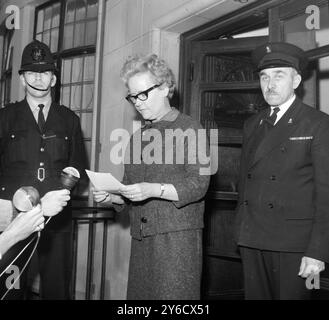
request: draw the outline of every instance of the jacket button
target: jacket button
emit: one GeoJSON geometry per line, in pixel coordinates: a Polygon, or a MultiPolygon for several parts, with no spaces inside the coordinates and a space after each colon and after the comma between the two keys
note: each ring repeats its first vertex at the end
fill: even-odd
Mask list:
{"type": "Polygon", "coordinates": [[[244,202],[244,206],[245,204],[247,207],[248,203],[248,200],[245,200],[244,202]]]}
{"type": "Polygon", "coordinates": [[[274,205],[271,203],[269,203],[268,206],[271,210],[272,209],[274,208],[274,205]]]}
{"type": "Polygon", "coordinates": [[[251,175],[252,174],[248,173],[247,178],[250,179],[251,179],[251,175]]]}
{"type": "Polygon", "coordinates": [[[43,167],[44,165],[44,163],[42,162],[40,162],[40,167],[43,167]]]}
{"type": "Polygon", "coordinates": [[[40,150],[42,152],[44,152],[44,148],[41,147],[40,150]]]}
{"type": "Polygon", "coordinates": [[[5,187],[2,187],[1,190],[4,191],[5,191],[5,187]]]}
{"type": "Polygon", "coordinates": [[[269,178],[272,180],[276,180],[276,176],[274,175],[273,175],[269,178]]]}
{"type": "Polygon", "coordinates": [[[141,219],[142,224],[143,223],[147,223],[147,218],[143,217],[141,219]]]}
{"type": "Polygon", "coordinates": [[[15,137],[14,133],[13,135],[12,133],[11,138],[14,139],[15,137]]]}

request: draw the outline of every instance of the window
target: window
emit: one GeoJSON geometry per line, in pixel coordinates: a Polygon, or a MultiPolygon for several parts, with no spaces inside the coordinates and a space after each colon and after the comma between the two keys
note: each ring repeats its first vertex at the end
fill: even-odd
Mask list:
{"type": "Polygon", "coordinates": [[[94,74],[96,35],[97,30],[98,0],[63,0],[55,2],[47,3],[37,8],[36,15],[34,38],[47,44],[50,48],[55,57],[58,68],[58,78],[60,85],[55,95],[59,102],[74,111],[81,118],[81,125],[90,162],[92,128],[93,108],[94,86],[94,74]]]}
{"type": "Polygon", "coordinates": [[[1,70],[0,89],[0,98],[1,108],[5,105],[10,102],[11,87],[12,71],[13,49],[13,38],[14,30],[6,30],[3,41],[1,70]]]}

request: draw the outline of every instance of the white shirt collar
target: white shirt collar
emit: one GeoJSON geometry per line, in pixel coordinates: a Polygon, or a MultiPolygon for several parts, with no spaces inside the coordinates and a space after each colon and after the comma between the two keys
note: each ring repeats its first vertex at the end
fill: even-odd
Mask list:
{"type": "Polygon", "coordinates": [[[272,107],[271,105],[271,114],[270,114],[271,116],[275,107],[279,107],[280,109],[281,110],[277,113],[277,117],[275,122],[274,125],[278,122],[289,108],[292,105],[296,98],[296,97],[295,93],[294,95],[281,105],[280,106],[276,106],[272,107]]]}
{"type": "MultiPolygon", "coordinates": [[[[26,99],[31,110],[36,120],[37,121],[39,109],[38,105],[40,104],[36,102],[27,96],[26,99]]],[[[49,98],[44,104],[43,113],[46,121],[48,115],[51,104],[51,98],[49,98]]]]}

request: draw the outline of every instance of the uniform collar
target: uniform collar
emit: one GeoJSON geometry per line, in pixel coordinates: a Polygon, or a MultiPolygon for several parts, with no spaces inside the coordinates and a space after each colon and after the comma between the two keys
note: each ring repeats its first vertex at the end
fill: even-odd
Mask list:
{"type": "MultiPolygon", "coordinates": [[[[38,113],[39,111],[39,107],[37,106],[41,103],[38,103],[32,99],[28,96],[27,95],[26,99],[29,106],[33,114],[38,113]]],[[[51,104],[51,97],[49,97],[49,99],[44,103],[44,107],[43,112],[45,116],[48,115],[51,104]]]]}

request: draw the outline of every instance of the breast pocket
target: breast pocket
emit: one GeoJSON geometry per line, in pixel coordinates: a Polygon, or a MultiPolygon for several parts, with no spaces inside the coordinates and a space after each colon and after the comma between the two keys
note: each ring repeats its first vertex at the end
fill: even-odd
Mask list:
{"type": "Polygon", "coordinates": [[[46,135],[43,137],[45,149],[46,149],[52,161],[68,161],[69,157],[69,152],[70,138],[68,134],[58,132],[50,135],[46,135]]]}
{"type": "Polygon", "coordinates": [[[4,157],[6,162],[8,163],[19,162],[26,162],[28,151],[28,141],[27,137],[28,133],[27,130],[16,130],[18,131],[14,131],[10,132],[7,138],[6,149],[4,153],[4,157]]]}

